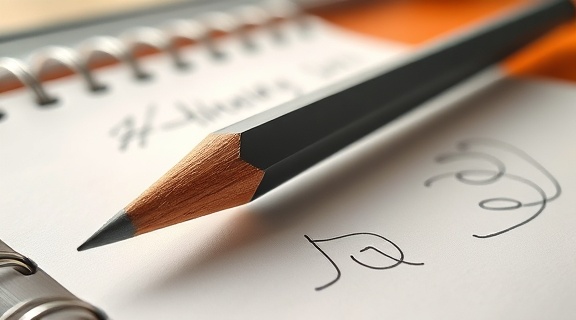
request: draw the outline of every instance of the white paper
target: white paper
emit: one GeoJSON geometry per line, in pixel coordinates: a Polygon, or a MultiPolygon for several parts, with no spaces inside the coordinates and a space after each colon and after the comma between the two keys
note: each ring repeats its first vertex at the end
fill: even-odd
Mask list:
{"type": "Polygon", "coordinates": [[[248,114],[293,98],[291,90],[259,105],[200,127],[189,124],[167,130],[161,127],[182,116],[172,102],[220,99],[260,81],[269,85],[270,80],[284,75],[305,90],[313,90],[380,63],[402,50],[397,45],[378,46],[334,30],[325,29],[316,41],[274,51],[259,60],[244,57],[228,65],[214,66],[199,61],[195,75],[175,75],[161,58],[153,58],[145,65],[161,76],[154,82],[137,85],[128,82],[122,70],[113,68],[100,75],[113,85],[110,94],[87,97],[77,81],[62,81],[47,88],[64,99],[62,106],[42,111],[28,102],[29,97],[16,94],[0,104],[10,115],[0,124],[1,219],[0,232],[3,240],[35,261],[75,294],[103,308],[114,319],[538,319],[572,319],[576,311],[576,242],[575,187],[576,87],[569,84],[529,80],[505,80],[461,103],[457,99],[502,76],[496,69],[357,143],[249,205],[214,214],[119,243],[80,253],[75,248],[115,213],[175,163],[208,132],[248,114]],[[363,61],[329,80],[305,76],[297,66],[310,62],[313,66],[349,49],[363,61]],[[112,128],[132,115],[134,123],[140,124],[150,105],[156,114],[145,147],[133,139],[123,152],[112,128]],[[516,205],[515,199],[531,206],[503,212],[479,208],[480,201],[493,198],[509,199],[484,205],[516,205]],[[524,222],[537,212],[542,194],[549,199],[541,213],[531,221],[500,235],[484,239],[473,237],[493,234],[524,222]],[[487,178],[497,172],[503,176],[488,183],[487,178]],[[400,259],[398,266],[380,271],[369,267],[391,267],[400,259]],[[457,149],[458,143],[467,141],[469,149],[457,149]],[[555,179],[563,191],[556,199],[555,179]],[[439,181],[428,179],[451,172],[439,181]],[[336,283],[337,271],[328,256],[342,273],[336,283]],[[455,179],[458,172],[468,183],[455,179]],[[330,242],[320,240],[347,236],[330,242]],[[542,167],[554,178],[543,175],[542,167]]]}
{"type": "Polygon", "coordinates": [[[0,122],[0,235],[5,242],[34,259],[45,270],[75,294],[101,307],[115,319],[154,319],[199,313],[187,300],[192,291],[174,300],[173,292],[151,288],[185,265],[185,260],[192,256],[201,257],[204,251],[218,242],[205,239],[215,231],[222,232],[227,220],[239,210],[232,210],[194,224],[186,224],[128,242],[85,253],[77,253],[75,248],[112,215],[174,164],[208,133],[258,112],[379,66],[390,65],[408,50],[399,43],[375,42],[316,21],[312,29],[304,32],[296,26],[285,26],[285,40],[277,43],[267,30],[254,34],[257,46],[255,50],[247,51],[238,38],[221,43],[227,58],[215,62],[203,47],[187,49],[183,56],[193,64],[189,71],[176,71],[167,55],[143,59],[143,68],[155,75],[150,81],[136,82],[127,67],[111,67],[96,72],[96,77],[108,86],[108,91],[96,94],[87,92],[80,77],[46,83],[46,90],[60,100],[56,106],[37,107],[26,89],[0,96],[0,111],[7,114],[0,122]],[[180,306],[174,310],[168,305],[158,308],[164,300],[178,301],[180,306]],[[177,245],[183,235],[193,237],[177,245]],[[158,300],[154,297],[163,292],[167,294],[158,300]]]}

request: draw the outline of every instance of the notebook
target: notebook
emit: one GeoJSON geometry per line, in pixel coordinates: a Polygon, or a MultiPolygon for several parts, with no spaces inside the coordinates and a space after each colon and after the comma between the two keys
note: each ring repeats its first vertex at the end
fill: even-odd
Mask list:
{"type": "Polygon", "coordinates": [[[417,49],[398,42],[369,39],[313,18],[305,29],[298,23],[287,23],[282,30],[286,40],[279,44],[266,28],[257,30],[251,35],[259,50],[246,52],[242,37],[223,38],[218,45],[228,58],[216,62],[207,48],[200,46],[184,49],[194,68],[184,71],[174,70],[170,55],[157,55],[141,58],[141,67],[153,77],[136,83],[129,65],[119,65],[94,71],[94,77],[107,86],[107,91],[88,93],[80,76],[45,82],[45,91],[58,102],[38,108],[29,90],[16,90],[2,95],[0,128],[1,216],[0,234],[6,243],[28,256],[68,290],[95,305],[115,319],[218,318],[231,319],[355,318],[506,319],[571,318],[576,291],[570,280],[575,266],[573,201],[569,194],[573,188],[575,152],[573,148],[576,85],[552,80],[510,78],[501,67],[493,67],[423,106],[416,112],[376,132],[252,204],[218,213],[102,248],[78,253],[75,248],[110,216],[152,183],[211,131],[287,101],[309,94],[321,95],[347,85],[375,70],[386,70],[417,49]]]}

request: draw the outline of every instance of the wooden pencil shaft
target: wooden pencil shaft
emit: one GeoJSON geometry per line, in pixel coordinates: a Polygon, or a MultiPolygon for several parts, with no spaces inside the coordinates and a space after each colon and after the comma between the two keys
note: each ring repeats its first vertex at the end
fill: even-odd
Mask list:
{"type": "Polygon", "coordinates": [[[159,180],[125,208],[125,212],[136,228],[135,233],[141,234],[218,211],[244,204],[250,201],[264,173],[239,158],[240,138],[239,134],[212,134],[207,137],[193,150],[159,180]]]}
{"type": "Polygon", "coordinates": [[[296,108],[288,104],[223,129],[218,132],[241,133],[240,158],[264,171],[264,177],[255,194],[255,199],[365,135],[411,110],[428,100],[491,65],[498,62],[534,40],[562,22],[567,21],[574,16],[574,6],[570,0],[555,0],[538,3],[484,27],[450,41],[437,49],[414,58],[393,70],[307,105],[296,108]]]}

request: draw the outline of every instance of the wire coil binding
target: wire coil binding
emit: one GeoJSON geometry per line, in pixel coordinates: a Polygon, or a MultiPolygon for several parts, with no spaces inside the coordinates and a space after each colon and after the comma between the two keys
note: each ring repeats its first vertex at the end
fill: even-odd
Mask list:
{"type": "Polygon", "coordinates": [[[61,46],[55,46],[43,48],[33,53],[26,63],[14,58],[0,58],[0,76],[6,72],[14,77],[31,91],[38,105],[47,105],[55,103],[58,99],[46,92],[40,76],[49,63],[58,64],[81,76],[90,92],[98,92],[106,90],[106,85],[98,81],[89,66],[95,55],[104,54],[129,67],[135,79],[139,80],[148,79],[152,75],[144,69],[135,53],[138,47],[145,46],[168,54],[177,69],[186,69],[192,64],[183,57],[177,42],[182,40],[203,45],[214,59],[222,59],[226,54],[216,40],[223,36],[238,37],[247,49],[254,49],[256,45],[249,32],[255,28],[267,27],[276,41],[283,41],[281,26],[283,21],[292,21],[306,29],[306,20],[301,14],[300,7],[288,0],[275,0],[253,5],[245,5],[226,11],[215,11],[206,13],[196,19],[188,19],[172,20],[157,28],[151,27],[139,27],[127,30],[117,37],[103,36],[92,37],[78,44],[74,49],[61,46]]]}
{"type": "MultiPolygon", "coordinates": [[[[77,319],[104,320],[109,319],[104,312],[90,304],[74,297],[51,297],[47,298],[37,298],[23,301],[14,305],[0,316],[0,320],[28,320],[45,319],[45,317],[56,314],[61,315],[60,312],[70,312],[70,315],[77,319]]],[[[8,248],[10,250],[4,250],[0,251],[0,268],[12,268],[24,276],[30,276],[35,274],[41,272],[33,261],[25,256],[8,248]]],[[[5,245],[1,240],[0,245],[5,245]]]]}
{"type": "Polygon", "coordinates": [[[78,317],[78,319],[97,320],[105,320],[109,319],[103,311],[88,303],[77,299],[53,297],[54,298],[42,298],[30,300],[16,305],[1,316],[0,315],[0,320],[38,320],[43,319],[51,315],[57,314],[61,315],[61,312],[74,312],[74,315],[78,317]]]}
{"type": "Polygon", "coordinates": [[[31,275],[37,272],[37,265],[31,260],[25,256],[15,252],[4,251],[0,251],[0,268],[11,267],[17,271],[24,275],[31,275]]]}

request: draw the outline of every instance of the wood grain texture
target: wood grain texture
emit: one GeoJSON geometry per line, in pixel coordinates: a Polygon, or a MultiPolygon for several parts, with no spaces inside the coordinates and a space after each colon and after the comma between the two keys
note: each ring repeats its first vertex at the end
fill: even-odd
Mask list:
{"type": "Polygon", "coordinates": [[[218,211],[244,204],[250,201],[263,177],[264,172],[240,159],[240,134],[211,134],[206,138],[174,167],[125,208],[126,212],[136,227],[136,235],[141,234],[218,211]]]}

